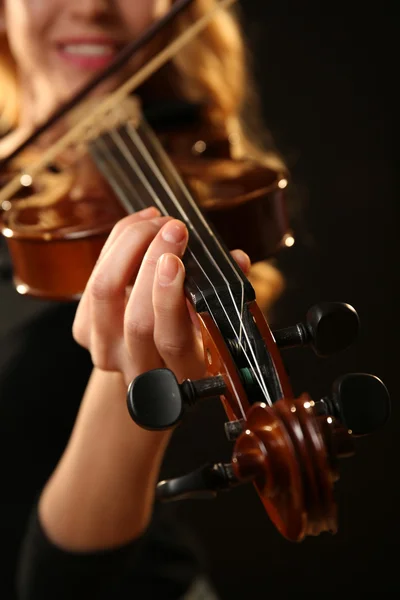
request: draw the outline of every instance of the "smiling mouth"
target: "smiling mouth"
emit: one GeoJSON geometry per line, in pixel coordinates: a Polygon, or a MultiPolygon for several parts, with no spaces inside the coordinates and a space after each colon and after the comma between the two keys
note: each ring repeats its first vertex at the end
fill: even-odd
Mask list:
{"type": "Polygon", "coordinates": [[[68,62],[76,67],[81,69],[94,70],[103,68],[113,61],[124,45],[113,42],[93,42],[83,41],[77,42],[58,44],[57,49],[59,55],[64,61],[68,62]]]}

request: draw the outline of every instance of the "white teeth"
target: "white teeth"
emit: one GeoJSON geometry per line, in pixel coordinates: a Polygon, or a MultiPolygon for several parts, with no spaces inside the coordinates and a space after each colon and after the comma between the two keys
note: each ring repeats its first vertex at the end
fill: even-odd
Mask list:
{"type": "Polygon", "coordinates": [[[89,56],[100,56],[109,55],[114,53],[114,49],[111,45],[89,44],[81,44],[77,45],[65,45],[63,50],[71,54],[75,54],[89,56]]]}

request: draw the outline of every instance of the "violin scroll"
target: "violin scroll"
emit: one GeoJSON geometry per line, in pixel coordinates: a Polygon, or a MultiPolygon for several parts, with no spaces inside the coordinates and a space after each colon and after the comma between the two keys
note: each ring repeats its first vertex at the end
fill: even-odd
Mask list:
{"type": "Polygon", "coordinates": [[[367,374],[351,374],[334,382],[331,396],[315,403],[306,393],[296,400],[281,399],[271,407],[264,404],[254,405],[248,413],[244,430],[235,443],[232,464],[235,476],[240,481],[252,480],[269,516],[282,535],[292,541],[300,541],[306,536],[319,534],[325,531],[335,533],[337,529],[337,516],[333,493],[333,483],[339,479],[338,460],[352,456],[355,452],[354,438],[360,435],[368,435],[385,424],[389,416],[390,402],[386,387],[378,378],[367,374]],[[321,405],[333,407],[332,412],[320,410],[321,405]],[[354,435],[349,426],[354,428],[354,435]]]}
{"type": "MultiPolygon", "coordinates": [[[[231,464],[206,465],[188,474],[158,483],[157,498],[164,501],[211,498],[221,491],[230,490],[240,484],[253,482],[269,516],[282,535],[292,541],[299,541],[307,535],[317,535],[324,531],[337,532],[336,506],[333,495],[333,484],[338,478],[338,460],[352,456],[354,452],[353,437],[367,435],[385,424],[391,411],[388,390],[378,378],[367,374],[350,374],[335,381],[331,396],[315,402],[306,394],[295,400],[281,399],[271,407],[264,403],[253,404],[243,423],[235,422],[239,434],[234,446],[231,464]]],[[[140,425],[150,429],[164,429],[179,423],[186,407],[193,406],[196,401],[223,392],[224,386],[222,377],[209,378],[195,382],[186,381],[179,385],[173,373],[166,369],[156,369],[137,378],[129,388],[128,403],[131,416],[140,425]],[[162,384],[164,395],[160,395],[162,384]]]]}
{"type": "MultiPolygon", "coordinates": [[[[218,493],[252,482],[271,520],[282,535],[291,541],[300,541],[306,537],[328,531],[335,534],[337,527],[337,511],[334,499],[334,484],[339,478],[339,460],[354,455],[354,442],[357,437],[370,434],[385,424],[390,414],[390,398],[385,385],[375,376],[362,373],[348,374],[335,380],[330,395],[315,402],[307,393],[294,398],[272,335],[266,322],[262,323],[254,302],[250,304],[250,314],[268,350],[273,367],[269,372],[267,364],[261,365],[260,374],[265,369],[267,380],[278,377],[281,393],[279,397],[267,394],[262,402],[254,392],[255,382],[243,364],[235,346],[224,340],[209,315],[200,314],[208,377],[197,381],[186,380],[179,384],[172,372],[166,369],[159,369],[142,374],[129,385],[127,400],[129,412],[134,421],[142,427],[154,430],[168,429],[179,424],[186,410],[207,397],[220,397],[229,420],[225,425],[226,436],[234,443],[231,462],[206,465],[188,474],[159,482],[156,493],[158,500],[167,501],[194,498],[212,498],[218,493]]],[[[327,319],[335,338],[330,344],[327,337],[321,334],[324,347],[339,350],[350,341],[358,327],[358,316],[353,308],[341,303],[327,303],[308,312],[309,336],[318,329],[318,319],[327,319]],[[338,335],[333,323],[349,324],[347,338],[343,331],[338,335]]],[[[251,338],[248,330],[245,354],[257,351],[257,335],[251,338]]],[[[270,392],[274,387],[269,380],[270,392]]]]}

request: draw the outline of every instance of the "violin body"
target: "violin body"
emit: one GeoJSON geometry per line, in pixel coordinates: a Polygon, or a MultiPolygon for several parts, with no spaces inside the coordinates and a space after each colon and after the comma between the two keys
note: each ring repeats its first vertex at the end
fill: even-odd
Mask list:
{"type": "MultiPolygon", "coordinates": [[[[6,236],[14,268],[14,284],[20,293],[51,299],[64,300],[78,299],[83,291],[104,243],[116,222],[128,214],[127,208],[123,206],[106,179],[100,175],[89,154],[83,154],[75,165],[63,164],[48,169],[22,187],[18,197],[3,203],[2,233],[6,236]]],[[[287,182],[283,174],[275,172],[257,160],[235,158],[235,144],[229,141],[225,127],[210,131],[195,125],[178,129],[163,129],[160,140],[199,205],[229,248],[242,248],[254,262],[271,257],[283,243],[289,231],[283,189],[287,182]]],[[[31,150],[29,160],[33,160],[34,155],[31,150]]],[[[23,156],[18,161],[23,164],[23,156]]]]}
{"type": "Polygon", "coordinates": [[[31,193],[28,197],[18,199],[11,203],[11,208],[3,213],[2,232],[6,237],[14,268],[13,275],[16,288],[20,293],[51,299],[74,299],[79,297],[85,286],[103,245],[115,223],[126,215],[111,191],[92,186],[82,195],[79,183],[73,173],[65,171],[57,173],[47,172],[39,177],[29,186],[31,193]]]}

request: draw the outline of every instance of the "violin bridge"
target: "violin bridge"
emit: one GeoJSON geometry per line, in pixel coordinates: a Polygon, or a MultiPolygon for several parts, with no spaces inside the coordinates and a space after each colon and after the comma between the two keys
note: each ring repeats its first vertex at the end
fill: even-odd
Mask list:
{"type": "MultiPolygon", "coordinates": [[[[142,117],[140,99],[136,96],[130,96],[123,101],[111,106],[102,116],[102,119],[95,118],[87,120],[84,132],[75,141],[74,146],[76,150],[86,150],[88,144],[98,138],[103,134],[119,127],[128,122],[136,128],[138,127],[142,117]]],[[[71,127],[77,123],[82,122],[83,118],[88,117],[98,103],[98,99],[92,98],[83,104],[69,116],[68,123],[71,127]]],[[[97,117],[96,112],[93,116],[97,117]]]]}

